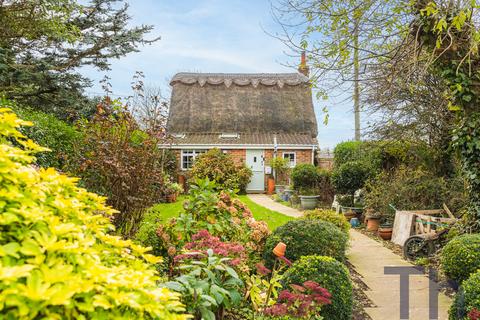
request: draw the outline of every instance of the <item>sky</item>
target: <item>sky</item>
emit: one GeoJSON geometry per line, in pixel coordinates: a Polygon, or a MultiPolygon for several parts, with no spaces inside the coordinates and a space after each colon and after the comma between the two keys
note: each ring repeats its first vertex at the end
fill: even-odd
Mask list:
{"type": "MultiPolygon", "coordinates": [[[[169,80],[178,72],[260,73],[269,73],[296,72],[295,68],[286,66],[299,64],[298,57],[292,57],[288,49],[282,42],[268,34],[280,30],[272,17],[270,0],[264,0],[129,0],[132,24],[154,25],[154,29],[148,38],[162,37],[154,44],[140,47],[138,53],[132,53],[118,60],[112,60],[111,69],[108,73],[86,68],[80,71],[94,81],[94,86],[86,91],[91,95],[103,94],[99,81],[108,74],[114,95],[123,96],[132,95],[131,87],[132,77],[136,71],[142,71],[145,75],[145,83],[149,86],[157,86],[161,88],[164,96],[170,96],[169,80]]],[[[318,125],[320,149],[332,148],[341,141],[352,140],[354,133],[353,101],[336,99],[318,100],[313,96],[318,125]],[[328,107],[329,119],[327,126],[323,124],[325,115],[322,109],[328,107]]],[[[349,93],[336,92],[334,95],[348,96],[349,93]]]]}

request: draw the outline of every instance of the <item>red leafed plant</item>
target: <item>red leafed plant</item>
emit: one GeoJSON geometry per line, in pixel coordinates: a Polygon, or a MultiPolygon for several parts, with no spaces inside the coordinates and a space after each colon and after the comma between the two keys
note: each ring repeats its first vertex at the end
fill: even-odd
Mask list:
{"type": "Polygon", "coordinates": [[[272,306],[266,308],[263,313],[267,316],[277,317],[280,316],[288,316],[296,318],[307,319],[319,314],[322,306],[331,303],[331,294],[317,283],[313,281],[307,281],[300,285],[296,285],[294,284],[290,285],[291,290],[285,290],[281,291],[278,297],[277,303],[272,306]]]}
{"type": "Polygon", "coordinates": [[[241,244],[234,242],[224,242],[219,239],[219,237],[212,236],[207,230],[201,230],[192,236],[193,241],[185,244],[184,249],[188,250],[191,253],[177,255],[174,259],[174,263],[194,258],[205,257],[208,249],[212,249],[214,254],[224,257],[231,258],[228,262],[231,266],[239,267],[245,263],[246,257],[245,249],[241,244]],[[192,252],[197,252],[200,254],[196,257],[191,255],[192,252]]]}
{"type": "Polygon", "coordinates": [[[469,312],[468,315],[469,319],[472,320],[480,320],[480,311],[475,308],[469,312]]]}

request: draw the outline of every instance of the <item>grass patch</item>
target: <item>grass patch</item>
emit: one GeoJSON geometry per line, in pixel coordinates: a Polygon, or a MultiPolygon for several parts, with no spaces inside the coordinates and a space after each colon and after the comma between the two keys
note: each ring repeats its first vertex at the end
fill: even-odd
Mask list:
{"type": "MultiPolygon", "coordinates": [[[[239,199],[248,206],[256,220],[262,221],[266,222],[270,230],[273,230],[278,227],[295,218],[287,216],[275,211],[266,208],[257,204],[245,195],[239,195],[239,199]]],[[[154,218],[158,223],[160,219],[163,224],[172,218],[177,217],[183,210],[183,203],[187,196],[179,196],[175,203],[159,203],[151,207],[146,215],[145,219],[154,218]]]]}
{"type": "Polygon", "coordinates": [[[244,195],[240,195],[239,199],[248,206],[256,220],[260,220],[266,222],[270,230],[273,230],[289,221],[294,220],[295,218],[282,214],[276,211],[271,210],[260,205],[252,201],[248,196],[244,195]]]}

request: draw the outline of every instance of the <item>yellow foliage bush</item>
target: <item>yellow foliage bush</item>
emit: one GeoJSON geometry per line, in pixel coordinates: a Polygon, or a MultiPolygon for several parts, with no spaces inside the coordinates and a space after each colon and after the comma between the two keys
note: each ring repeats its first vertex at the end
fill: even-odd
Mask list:
{"type": "Polygon", "coordinates": [[[157,286],[156,272],[150,263],[158,262],[158,258],[148,254],[147,249],[108,233],[113,229],[108,217],[115,211],[106,206],[104,198],[78,187],[75,179],[65,176],[52,169],[37,169],[32,166],[35,152],[45,150],[23,136],[17,129],[30,123],[20,120],[9,108],[0,108],[0,319],[188,319],[187,315],[179,314],[184,311],[177,294],[157,286]]]}

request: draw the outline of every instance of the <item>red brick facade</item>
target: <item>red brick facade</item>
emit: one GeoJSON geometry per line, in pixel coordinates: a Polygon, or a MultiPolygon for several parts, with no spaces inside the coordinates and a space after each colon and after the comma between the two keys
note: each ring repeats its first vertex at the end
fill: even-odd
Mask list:
{"type": "MultiPolygon", "coordinates": [[[[281,149],[277,150],[277,157],[282,157],[284,152],[288,152],[290,153],[295,152],[296,156],[296,164],[301,164],[305,163],[309,164],[312,163],[313,155],[313,150],[307,149],[284,149],[286,150],[281,149]]],[[[231,155],[236,165],[241,165],[245,164],[246,158],[246,149],[226,149],[223,151],[230,155],[231,155]]],[[[273,149],[264,149],[264,156],[265,166],[269,165],[270,161],[273,157],[274,151],[273,149]]],[[[174,151],[177,157],[178,165],[180,169],[180,175],[182,175],[181,166],[181,150],[176,149],[174,151]]],[[[265,191],[266,189],[266,182],[268,177],[265,174],[265,191]]]]}

